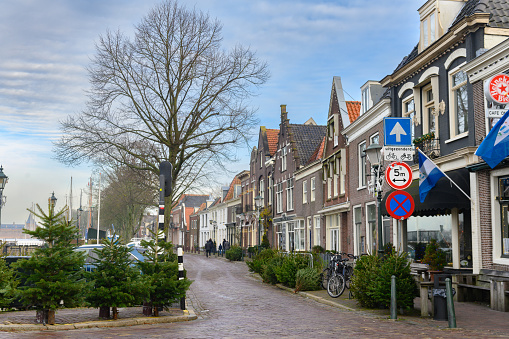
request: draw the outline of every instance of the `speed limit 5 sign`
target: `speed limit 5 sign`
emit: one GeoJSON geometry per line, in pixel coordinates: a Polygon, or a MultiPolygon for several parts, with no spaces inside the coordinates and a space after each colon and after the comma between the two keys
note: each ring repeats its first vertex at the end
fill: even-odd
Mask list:
{"type": "Polygon", "coordinates": [[[385,177],[388,184],[393,188],[397,190],[403,190],[409,187],[412,182],[412,171],[409,165],[403,162],[392,162],[387,168],[385,173],[385,177]]]}

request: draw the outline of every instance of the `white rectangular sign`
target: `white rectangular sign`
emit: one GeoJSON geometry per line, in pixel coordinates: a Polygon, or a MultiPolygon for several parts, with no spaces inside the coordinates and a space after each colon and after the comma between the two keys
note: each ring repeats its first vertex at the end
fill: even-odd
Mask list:
{"type": "Polygon", "coordinates": [[[385,161],[413,161],[413,158],[415,151],[414,147],[408,147],[384,146],[383,150],[384,158],[385,161]]]}
{"type": "Polygon", "coordinates": [[[508,111],[505,109],[488,109],[486,113],[486,117],[489,118],[500,118],[508,111]]]}

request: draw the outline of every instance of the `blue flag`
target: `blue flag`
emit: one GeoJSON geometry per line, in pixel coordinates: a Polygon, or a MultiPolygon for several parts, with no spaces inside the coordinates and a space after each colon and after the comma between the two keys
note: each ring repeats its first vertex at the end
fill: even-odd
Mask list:
{"type": "Polygon", "coordinates": [[[428,158],[418,149],[419,159],[419,188],[420,202],[423,203],[429,191],[435,186],[439,179],[445,176],[443,172],[428,158]]]}
{"type": "Polygon", "coordinates": [[[492,168],[496,167],[499,163],[509,155],[509,122],[507,119],[509,115],[509,109],[490,131],[486,137],[476,150],[475,155],[480,157],[492,168]]]}

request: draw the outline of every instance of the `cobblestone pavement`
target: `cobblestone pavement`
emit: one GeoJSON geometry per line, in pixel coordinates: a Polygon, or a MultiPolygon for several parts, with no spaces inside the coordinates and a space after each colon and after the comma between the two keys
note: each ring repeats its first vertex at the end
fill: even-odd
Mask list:
{"type": "Polygon", "coordinates": [[[509,328],[503,328],[508,323],[509,317],[503,317],[507,320],[499,326],[483,328],[468,327],[452,330],[446,329],[447,323],[418,318],[402,317],[398,320],[390,320],[382,313],[363,311],[352,311],[326,305],[315,301],[261,282],[248,273],[245,263],[234,263],[198,255],[186,255],[184,263],[190,278],[194,280],[188,295],[188,305],[199,315],[198,320],[187,322],[116,328],[101,328],[55,332],[50,331],[25,333],[0,333],[0,338],[115,338],[121,336],[132,338],[258,338],[262,337],[275,338],[283,337],[298,338],[328,338],[332,337],[359,338],[490,338],[509,337],[509,328]]]}
{"type": "MultiPolygon", "coordinates": [[[[56,324],[66,324],[102,320],[99,316],[99,310],[95,308],[82,308],[80,309],[66,309],[58,310],[56,314],[55,321],[56,324]]],[[[1,314],[0,319],[0,324],[7,324],[11,323],[16,324],[36,324],[35,318],[36,312],[34,311],[24,311],[20,312],[13,312],[1,314]]],[[[145,317],[143,314],[143,307],[130,307],[128,308],[119,308],[118,319],[139,318],[145,317]]],[[[161,311],[160,316],[182,315],[182,311],[178,308],[172,308],[167,311],[161,311]]]]}

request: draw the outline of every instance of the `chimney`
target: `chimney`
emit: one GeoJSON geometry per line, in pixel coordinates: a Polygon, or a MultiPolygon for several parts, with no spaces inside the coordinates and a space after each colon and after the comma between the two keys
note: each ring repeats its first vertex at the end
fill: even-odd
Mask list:
{"type": "Polygon", "coordinates": [[[281,120],[284,121],[287,119],[287,115],[286,106],[287,105],[283,104],[281,106],[280,104],[281,110],[281,120]]]}

